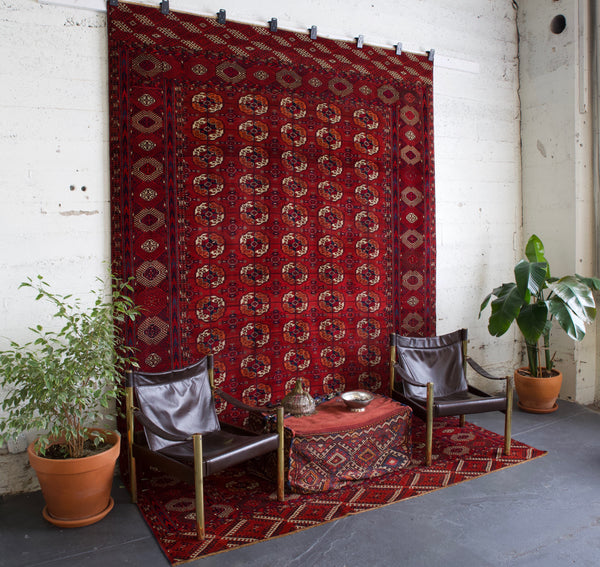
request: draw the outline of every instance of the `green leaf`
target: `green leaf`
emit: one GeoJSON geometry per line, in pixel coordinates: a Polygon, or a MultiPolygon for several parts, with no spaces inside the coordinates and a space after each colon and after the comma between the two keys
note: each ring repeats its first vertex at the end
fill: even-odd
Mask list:
{"type": "Polygon", "coordinates": [[[556,319],[561,327],[573,340],[581,341],[585,335],[585,325],[593,320],[597,314],[592,289],[580,278],[573,276],[566,276],[557,281],[548,304],[551,315],[556,319]]]}
{"type": "Polygon", "coordinates": [[[499,296],[502,292],[503,294],[503,286],[508,284],[502,284],[504,285],[493,289],[491,293],[484,299],[480,307],[479,316],[480,316],[483,311],[487,306],[490,300],[493,296],[499,296]]]}
{"type": "Polygon", "coordinates": [[[529,239],[526,245],[525,254],[528,260],[533,263],[540,263],[542,262],[548,264],[544,254],[544,248],[543,244],[541,240],[537,235],[533,234],[529,239]]]}
{"type": "Polygon", "coordinates": [[[519,314],[521,308],[525,303],[521,294],[515,283],[508,283],[501,286],[498,291],[496,299],[492,301],[491,306],[492,312],[489,319],[488,328],[489,332],[494,336],[501,336],[509,329],[512,323],[519,314]]]}
{"type": "Polygon", "coordinates": [[[595,303],[592,290],[584,283],[573,276],[565,276],[558,281],[555,286],[552,293],[553,299],[559,298],[569,309],[573,314],[587,323],[591,322],[595,318],[596,314],[595,303]]]}
{"type": "Polygon", "coordinates": [[[521,260],[515,267],[514,271],[515,277],[515,281],[521,295],[526,303],[530,302],[529,294],[537,295],[543,289],[546,277],[547,269],[547,264],[543,262],[530,263],[525,260],[521,260]]]}
{"type": "Polygon", "coordinates": [[[539,302],[524,306],[517,317],[517,323],[527,343],[535,344],[543,334],[546,328],[548,321],[548,308],[545,302],[539,302]]]}
{"type": "MultiPolygon", "coordinates": [[[[547,280],[551,278],[550,270],[550,266],[548,261],[545,256],[543,244],[541,240],[538,236],[534,234],[530,238],[526,245],[525,252],[526,256],[530,262],[537,263],[545,263],[547,267],[546,270],[546,278],[547,280]]],[[[544,288],[546,287],[544,284],[544,288]]]]}
{"type": "Polygon", "coordinates": [[[556,319],[563,330],[574,340],[581,341],[585,335],[585,321],[579,317],[572,311],[568,307],[560,298],[554,297],[548,301],[549,310],[554,318],[556,319]]]}
{"type": "Polygon", "coordinates": [[[600,290],[600,279],[595,277],[585,277],[578,275],[580,274],[575,274],[575,276],[578,280],[586,285],[593,290],[600,290]]]}
{"type": "Polygon", "coordinates": [[[493,292],[492,292],[486,296],[481,304],[478,318],[480,318],[483,311],[484,311],[493,295],[493,292]]]}

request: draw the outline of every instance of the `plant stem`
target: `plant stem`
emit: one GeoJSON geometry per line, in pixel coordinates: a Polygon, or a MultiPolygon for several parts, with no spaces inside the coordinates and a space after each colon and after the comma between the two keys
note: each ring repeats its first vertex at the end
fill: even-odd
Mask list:
{"type": "Polygon", "coordinates": [[[538,372],[538,359],[537,361],[538,346],[537,344],[527,343],[526,345],[529,365],[529,369],[531,376],[537,376],[538,372]]]}
{"type": "Polygon", "coordinates": [[[553,365],[553,356],[551,356],[550,351],[550,333],[548,332],[544,334],[545,361],[546,359],[546,369],[551,372],[553,365]]]}

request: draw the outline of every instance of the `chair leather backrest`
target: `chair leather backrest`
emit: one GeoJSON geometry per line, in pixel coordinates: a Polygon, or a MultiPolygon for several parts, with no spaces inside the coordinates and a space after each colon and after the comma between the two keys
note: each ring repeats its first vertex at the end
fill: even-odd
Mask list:
{"type": "MultiPolygon", "coordinates": [[[[467,329],[461,329],[445,335],[434,337],[406,337],[399,335],[394,335],[398,363],[409,376],[412,381],[425,385],[429,382],[434,383],[434,397],[441,397],[467,390],[468,386],[465,374],[462,342],[467,340],[467,329]]],[[[426,388],[412,386],[404,382],[404,394],[409,397],[424,399],[426,395],[426,388]]]]}
{"type": "MultiPolygon", "coordinates": [[[[193,365],[180,369],[156,373],[132,372],[131,378],[139,408],[150,420],[168,433],[185,436],[189,436],[195,433],[203,434],[220,429],[208,376],[208,356],[193,365]]],[[[149,447],[156,451],[176,443],[157,436],[146,429],[145,432],[149,447]]]]}

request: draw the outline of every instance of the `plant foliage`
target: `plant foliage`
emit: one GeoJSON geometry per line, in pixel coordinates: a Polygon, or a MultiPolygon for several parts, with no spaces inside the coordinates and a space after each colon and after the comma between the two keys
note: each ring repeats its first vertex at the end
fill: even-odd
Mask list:
{"type": "MultiPolygon", "coordinates": [[[[84,443],[88,437],[88,430],[104,416],[111,400],[119,396],[124,370],[136,365],[132,346],[124,345],[120,328],[126,320],[132,320],[140,313],[131,298],[132,288],[128,282],[117,282],[112,278],[112,299],[103,298],[104,282],[99,280],[100,289],[92,292],[94,298],[92,307],[84,308],[80,299],[52,292],[49,285],[41,275],[35,280],[29,278],[19,286],[37,290],[36,301],[49,301],[55,308],[54,317],[61,321],[62,327],[59,331],[44,330],[40,324],[30,330],[36,335],[33,340],[22,345],[12,341],[8,350],[0,351],[0,383],[6,395],[1,404],[6,416],[0,419],[0,442],[26,431],[41,431],[45,433],[36,441],[36,449],[43,455],[50,444],[59,440],[66,445],[68,456],[74,459],[82,456],[84,443]]],[[[99,443],[104,440],[97,436],[94,442],[99,443]]]]}
{"type": "Polygon", "coordinates": [[[489,318],[488,329],[493,336],[500,336],[507,332],[515,320],[525,340],[528,356],[528,368],[531,376],[542,376],[543,367],[540,353],[544,353],[545,367],[549,372],[553,368],[553,357],[550,353],[550,333],[554,319],[571,339],[581,341],[585,335],[585,326],[596,317],[596,308],[592,291],[600,289],[600,279],[583,277],[578,275],[553,278],[550,273],[550,265],[545,257],[543,243],[536,235],[532,235],[526,246],[525,253],[526,258],[518,262],[514,269],[515,281],[502,284],[487,295],[481,305],[479,317],[491,300],[491,313],[489,318]]]}

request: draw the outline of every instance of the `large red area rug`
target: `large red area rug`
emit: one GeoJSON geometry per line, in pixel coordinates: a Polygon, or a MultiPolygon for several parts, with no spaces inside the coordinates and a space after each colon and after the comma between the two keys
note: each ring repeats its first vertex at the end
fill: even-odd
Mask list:
{"type": "Polygon", "coordinates": [[[207,538],[201,542],[195,538],[195,511],[192,487],[161,475],[144,479],[140,486],[138,505],[169,561],[174,565],[288,534],[440,489],[542,456],[545,452],[513,440],[511,456],[502,455],[503,440],[501,436],[470,423],[460,429],[457,418],[437,419],[434,426],[434,461],[430,467],[422,467],[424,443],[424,425],[416,418],[413,424],[413,465],[376,479],[356,482],[341,489],[315,494],[286,494],[286,502],[277,502],[274,484],[257,476],[249,474],[244,468],[235,468],[205,480],[205,503],[207,523],[207,538]]]}

